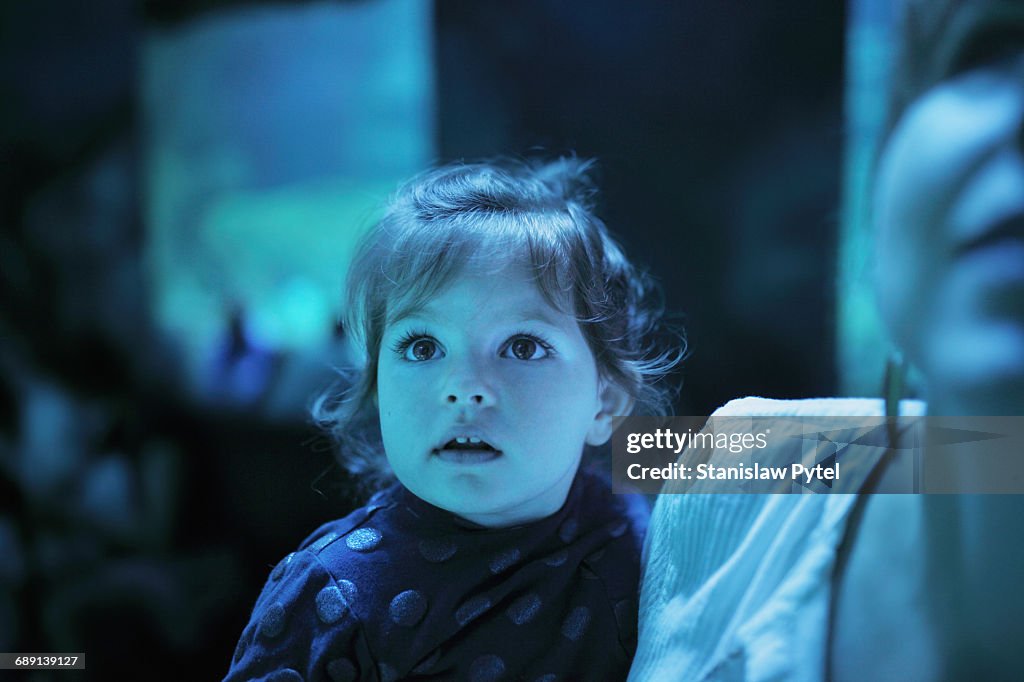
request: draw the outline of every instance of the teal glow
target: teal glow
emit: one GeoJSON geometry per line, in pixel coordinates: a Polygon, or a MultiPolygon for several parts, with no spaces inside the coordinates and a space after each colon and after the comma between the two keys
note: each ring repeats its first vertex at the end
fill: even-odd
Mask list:
{"type": "Polygon", "coordinates": [[[870,197],[871,165],[884,121],[886,82],[893,49],[889,23],[891,9],[886,0],[855,0],[851,3],[847,45],[846,119],[848,138],[846,150],[841,227],[837,273],[837,356],[840,391],[842,395],[861,396],[881,396],[885,361],[890,349],[876,306],[871,270],[873,241],[870,220],[870,197]]]}
{"type": "Polygon", "coordinates": [[[232,317],[240,317],[248,341],[269,352],[320,352],[330,343],[339,311],[341,289],[353,243],[400,181],[424,168],[434,157],[434,84],[431,37],[432,3],[415,0],[381,0],[371,3],[332,3],[231,9],[208,14],[179,28],[151,33],[146,39],[142,59],[142,107],[145,126],[147,251],[156,324],[175,341],[185,357],[191,385],[201,391],[211,358],[226,346],[232,317]]]}

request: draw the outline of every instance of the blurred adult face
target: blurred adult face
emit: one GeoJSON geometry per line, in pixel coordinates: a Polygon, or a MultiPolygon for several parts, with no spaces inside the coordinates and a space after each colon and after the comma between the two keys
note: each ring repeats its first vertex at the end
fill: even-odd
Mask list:
{"type": "Polygon", "coordinates": [[[921,95],[908,109],[893,132],[881,156],[876,183],[875,205],[878,233],[876,257],[880,305],[895,338],[925,376],[932,413],[1016,414],[1024,410],[1024,130],[1024,45],[999,58],[949,78],[921,95]]]}

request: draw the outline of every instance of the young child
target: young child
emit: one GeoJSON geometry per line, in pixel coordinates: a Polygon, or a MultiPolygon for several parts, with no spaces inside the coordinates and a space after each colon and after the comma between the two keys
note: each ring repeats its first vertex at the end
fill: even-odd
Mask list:
{"type": "Polygon", "coordinates": [[[589,163],[570,158],[544,164],[507,161],[446,166],[426,173],[400,191],[381,221],[365,237],[348,274],[347,331],[366,356],[362,377],[336,409],[321,401],[318,411],[332,426],[348,469],[378,484],[398,478],[362,508],[321,528],[273,569],[234,654],[227,680],[392,680],[414,678],[454,680],[624,680],[634,653],[640,546],[648,509],[641,499],[612,494],[604,479],[580,469],[585,446],[601,446],[610,439],[614,415],[664,412],[669,399],[662,379],[680,355],[654,352],[649,342],[660,315],[648,280],[628,262],[590,206],[589,163]]]}

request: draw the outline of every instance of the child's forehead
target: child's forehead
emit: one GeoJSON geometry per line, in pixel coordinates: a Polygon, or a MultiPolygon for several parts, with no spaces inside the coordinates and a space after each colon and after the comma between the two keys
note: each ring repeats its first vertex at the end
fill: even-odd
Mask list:
{"type": "Polygon", "coordinates": [[[436,282],[430,287],[407,287],[403,293],[396,293],[387,304],[387,324],[391,325],[410,318],[437,320],[457,317],[466,313],[500,312],[511,321],[522,322],[534,321],[557,325],[564,323],[566,317],[572,318],[568,292],[550,292],[540,273],[527,264],[515,261],[514,262],[469,263],[454,271],[444,282],[436,282]]]}

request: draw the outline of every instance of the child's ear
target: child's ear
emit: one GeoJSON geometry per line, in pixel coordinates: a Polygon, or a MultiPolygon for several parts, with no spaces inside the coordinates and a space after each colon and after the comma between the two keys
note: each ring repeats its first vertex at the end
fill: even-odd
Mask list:
{"type": "Polygon", "coordinates": [[[586,444],[593,446],[601,446],[609,440],[613,431],[613,416],[628,416],[633,406],[633,400],[627,391],[614,382],[602,380],[599,389],[600,410],[596,415],[593,423],[587,433],[586,444]]]}

